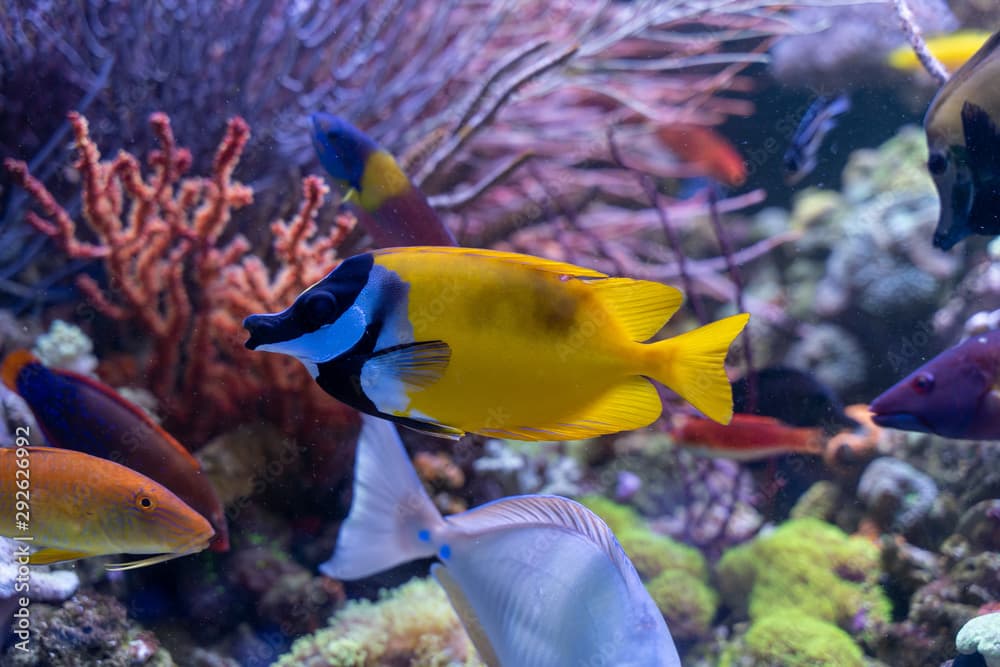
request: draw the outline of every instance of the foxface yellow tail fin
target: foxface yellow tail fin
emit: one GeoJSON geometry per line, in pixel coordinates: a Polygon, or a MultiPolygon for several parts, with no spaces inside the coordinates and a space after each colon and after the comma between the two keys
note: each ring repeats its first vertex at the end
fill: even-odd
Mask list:
{"type": "Polygon", "coordinates": [[[724,425],[731,421],[733,410],[732,391],[724,366],[726,356],[733,341],[745,327],[749,319],[749,314],[742,313],[709,324],[681,335],[652,344],[656,351],[656,360],[650,376],[673,390],[709,418],[724,425]]]}

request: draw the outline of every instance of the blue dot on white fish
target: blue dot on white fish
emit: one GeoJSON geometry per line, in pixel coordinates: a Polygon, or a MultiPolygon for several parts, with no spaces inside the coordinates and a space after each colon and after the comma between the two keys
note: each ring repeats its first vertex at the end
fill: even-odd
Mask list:
{"type": "Polygon", "coordinates": [[[450,558],[451,552],[450,546],[446,544],[441,547],[439,551],[439,555],[442,560],[446,560],[446,559],[450,558]]]}
{"type": "Polygon", "coordinates": [[[428,529],[418,531],[418,539],[423,542],[430,542],[430,533],[428,529]]]}

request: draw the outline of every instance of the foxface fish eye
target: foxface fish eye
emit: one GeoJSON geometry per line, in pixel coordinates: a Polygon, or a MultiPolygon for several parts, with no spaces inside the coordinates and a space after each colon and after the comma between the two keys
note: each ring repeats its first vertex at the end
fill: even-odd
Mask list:
{"type": "Polygon", "coordinates": [[[335,319],[338,311],[337,299],[331,294],[324,291],[313,291],[304,296],[299,309],[305,325],[316,328],[332,323],[335,319]]]}

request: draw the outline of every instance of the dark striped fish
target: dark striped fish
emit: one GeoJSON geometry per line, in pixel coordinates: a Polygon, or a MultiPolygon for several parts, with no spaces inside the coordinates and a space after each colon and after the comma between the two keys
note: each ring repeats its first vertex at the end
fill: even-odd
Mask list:
{"type": "Polygon", "coordinates": [[[818,153],[826,136],[836,125],[836,117],[850,110],[850,99],[845,93],[833,98],[822,96],[818,97],[804,114],[794,135],[790,146],[784,155],[783,162],[786,183],[791,186],[797,184],[816,168],[818,153]]]}

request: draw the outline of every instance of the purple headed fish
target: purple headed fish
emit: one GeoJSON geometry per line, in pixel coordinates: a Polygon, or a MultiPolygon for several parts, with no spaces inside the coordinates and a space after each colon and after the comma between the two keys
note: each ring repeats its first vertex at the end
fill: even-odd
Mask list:
{"type": "Polygon", "coordinates": [[[634,567],[607,525],[582,505],[562,497],[534,495],[505,498],[456,515],[443,518],[425,492],[392,423],[365,414],[357,451],[354,496],[350,514],[342,525],[334,556],[320,567],[325,575],[339,579],[359,579],[408,561],[436,556],[440,562],[431,571],[447,594],[484,662],[489,666],[552,667],[564,665],[613,665],[617,667],[680,667],[680,661],[663,616],[649,596],[634,567]]]}
{"type": "Polygon", "coordinates": [[[391,154],[379,147],[371,138],[342,118],[324,113],[316,113],[311,116],[313,145],[322,165],[331,176],[351,188],[348,199],[360,205],[359,220],[379,247],[422,245],[456,246],[455,239],[427,201],[421,191],[412,184],[391,154]]]}
{"type": "Polygon", "coordinates": [[[47,368],[27,350],[16,350],[4,359],[0,372],[3,382],[25,400],[50,444],[55,447],[74,450],[114,461],[140,473],[165,486],[209,521],[216,532],[210,548],[214,551],[228,551],[228,529],[223,506],[197,460],[181,444],[137,407],[124,399],[111,388],[87,377],[67,371],[47,368]]]}
{"type": "Polygon", "coordinates": [[[994,331],[972,337],[956,346],[941,353],[880,395],[870,405],[874,422],[881,426],[904,430],[932,433],[950,438],[1000,440],[1000,331],[994,331]]]}

